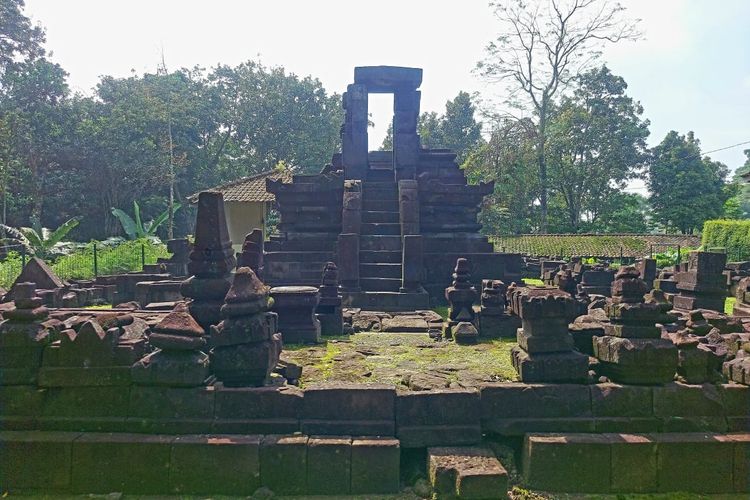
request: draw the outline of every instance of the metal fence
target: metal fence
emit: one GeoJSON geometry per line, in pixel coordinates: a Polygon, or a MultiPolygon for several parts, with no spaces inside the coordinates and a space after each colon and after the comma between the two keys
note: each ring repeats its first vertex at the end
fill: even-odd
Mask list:
{"type": "MultiPolygon", "coordinates": [[[[55,273],[59,277],[64,280],[79,279],[93,279],[101,275],[115,274],[143,270],[144,265],[156,263],[158,257],[165,257],[169,255],[159,247],[156,251],[144,243],[126,242],[118,245],[104,245],[100,243],[92,243],[81,247],[70,253],[43,260],[55,273]]],[[[7,288],[15,281],[28,261],[32,257],[23,245],[0,246],[0,286],[7,288]]]]}

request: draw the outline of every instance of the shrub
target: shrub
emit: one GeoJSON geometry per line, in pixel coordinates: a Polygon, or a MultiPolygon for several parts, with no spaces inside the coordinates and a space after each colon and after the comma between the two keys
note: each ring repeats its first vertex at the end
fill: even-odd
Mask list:
{"type": "Polygon", "coordinates": [[[750,220],[709,220],[704,223],[702,237],[702,246],[704,249],[719,248],[725,248],[727,253],[728,260],[733,261],[750,260],[750,220]]]}

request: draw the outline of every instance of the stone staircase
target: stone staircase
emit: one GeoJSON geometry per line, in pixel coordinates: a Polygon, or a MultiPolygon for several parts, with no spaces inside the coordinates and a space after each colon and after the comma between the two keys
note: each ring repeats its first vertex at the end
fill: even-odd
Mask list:
{"type": "Polygon", "coordinates": [[[402,270],[401,259],[402,249],[401,230],[399,220],[398,187],[393,177],[393,171],[389,169],[373,169],[362,186],[363,195],[362,220],[360,239],[360,285],[363,292],[400,292],[402,270]]]}

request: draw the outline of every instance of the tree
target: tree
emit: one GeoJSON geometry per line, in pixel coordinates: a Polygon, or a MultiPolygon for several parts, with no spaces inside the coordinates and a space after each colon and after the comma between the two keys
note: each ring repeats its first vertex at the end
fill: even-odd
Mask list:
{"type": "Polygon", "coordinates": [[[642,167],[646,158],[646,139],[649,134],[647,120],[641,120],[642,106],[624,93],[628,84],[620,77],[612,74],[606,66],[591,70],[576,77],[574,94],[563,98],[561,103],[550,116],[547,145],[549,177],[553,185],[552,189],[560,194],[567,217],[568,231],[578,232],[586,217],[591,226],[596,227],[597,219],[608,216],[606,210],[618,209],[610,203],[615,195],[625,187],[626,181],[635,176],[642,167]]]}
{"type": "Polygon", "coordinates": [[[575,75],[581,73],[599,56],[601,47],[606,43],[616,43],[622,40],[636,39],[640,36],[635,24],[622,18],[623,7],[604,0],[542,0],[529,4],[523,0],[494,2],[495,12],[501,24],[501,30],[496,40],[487,46],[485,58],[478,65],[478,72],[490,81],[508,83],[510,92],[507,102],[511,107],[531,112],[535,127],[536,143],[535,147],[537,174],[539,181],[540,231],[546,233],[549,185],[546,150],[548,137],[548,123],[554,107],[554,97],[572,82],[575,75]]]}
{"type": "Polygon", "coordinates": [[[728,168],[720,162],[716,162],[707,157],[701,157],[700,144],[692,131],[685,136],[671,130],[662,142],[653,149],[648,170],[647,182],[650,193],[649,201],[653,208],[655,220],[668,229],[675,229],[684,234],[690,234],[703,226],[704,221],[721,216],[724,204],[731,195],[725,187],[725,181],[728,174],[728,168]]]}
{"type": "MultiPolygon", "coordinates": [[[[426,148],[447,148],[453,150],[457,155],[457,163],[462,164],[473,150],[482,142],[481,131],[482,126],[475,118],[476,107],[472,101],[471,95],[466,92],[462,91],[453,100],[446,101],[446,111],[442,116],[436,112],[423,112],[418,119],[417,130],[420,136],[421,145],[426,148]]],[[[392,124],[390,124],[380,150],[392,150],[393,146],[392,129],[392,124]]]]}
{"type": "Polygon", "coordinates": [[[483,231],[488,234],[511,234],[528,233],[535,229],[536,212],[538,208],[532,202],[538,195],[539,184],[533,168],[535,138],[533,122],[529,121],[505,119],[497,122],[491,131],[489,141],[483,143],[470,153],[464,164],[464,169],[470,182],[495,181],[494,192],[489,196],[485,197],[480,215],[480,221],[483,225],[483,231]]]}
{"type": "Polygon", "coordinates": [[[79,223],[77,219],[73,218],[68,220],[58,227],[53,231],[43,227],[39,230],[29,227],[24,227],[14,228],[9,226],[1,225],[0,226],[4,232],[10,235],[11,239],[18,241],[24,247],[26,251],[38,257],[45,259],[51,257],[53,248],[65,238],[70,231],[76,227],[79,223]]]}
{"type": "Polygon", "coordinates": [[[44,55],[43,44],[45,40],[44,30],[38,26],[32,26],[30,19],[23,14],[24,0],[3,0],[0,4],[0,77],[1,79],[6,69],[20,61],[33,60],[44,55]]]}
{"type": "Polygon", "coordinates": [[[179,203],[174,205],[163,212],[149,222],[143,223],[141,217],[139,204],[133,200],[133,207],[134,217],[131,217],[122,210],[115,208],[111,209],[112,214],[118,219],[122,227],[129,239],[133,240],[148,237],[155,237],[158,229],[163,223],[169,220],[170,212],[175,213],[181,206],[179,203]]]}
{"type": "Polygon", "coordinates": [[[728,202],[734,216],[729,218],[742,218],[740,219],[750,218],[750,183],[748,179],[743,176],[750,174],[750,148],[743,151],[746,156],[746,160],[742,166],[737,168],[732,178],[732,183],[737,186],[737,191],[728,202]]]}

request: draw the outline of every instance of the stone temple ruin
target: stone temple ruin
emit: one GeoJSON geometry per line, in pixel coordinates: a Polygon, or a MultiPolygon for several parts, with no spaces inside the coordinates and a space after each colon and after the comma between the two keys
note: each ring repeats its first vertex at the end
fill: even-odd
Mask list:
{"type": "Polygon", "coordinates": [[[291,184],[268,180],[267,189],[275,195],[280,214],[279,234],[265,244],[264,279],[271,285],[318,285],[321,271],[327,262],[335,262],[339,271],[344,306],[384,310],[429,309],[431,299],[440,302],[457,258],[469,258],[473,264],[474,285],[479,289],[482,279],[500,279],[506,282],[520,281],[520,255],[494,253],[492,245],[479,231],[477,216],[483,197],[493,191],[493,183],[469,185],[451,150],[422,148],[417,130],[420,102],[421,69],[380,66],[355,68],[354,82],[348,86],[343,98],[346,115],[341,131],[342,152],[334,155],[331,163],[318,175],[295,175],[291,184]],[[393,151],[368,152],[368,97],[369,93],[391,93],[394,99],[393,151]]]}
{"type": "MultiPolygon", "coordinates": [[[[448,151],[420,149],[416,130],[421,72],[412,68],[358,68],[344,98],[347,112],[342,151],[320,175],[296,176],[291,184],[270,183],[281,209],[280,234],[265,243],[259,231],[250,232],[235,258],[223,212],[222,194],[206,192],[199,196],[195,244],[173,243],[174,257],[143,272],[76,287],[58,280],[35,260],[25,277],[39,277],[39,283],[18,281],[0,316],[0,492],[160,495],[236,495],[269,498],[274,495],[406,495],[405,486],[423,498],[507,498],[511,483],[540,491],[607,494],[690,492],[746,495],[750,488],[750,278],[724,273],[725,255],[694,251],[687,264],[656,274],[655,261],[612,269],[610,265],[559,262],[541,267],[547,286],[524,285],[518,255],[494,253],[475,222],[479,203],[492,186],[469,186],[448,151]],[[449,347],[480,357],[483,364],[512,364],[518,375],[462,381],[462,365],[439,367],[456,380],[445,386],[372,383],[366,367],[357,382],[308,381],[303,368],[282,357],[293,350],[318,351],[323,372],[342,359],[336,349],[358,337],[328,338],[355,332],[351,305],[361,306],[360,330],[379,340],[390,331],[415,338],[414,357],[387,369],[399,370],[449,347]],[[394,152],[366,153],[367,92],[394,92],[394,152]],[[133,305],[100,310],[59,306],[63,293],[84,297],[96,288],[119,298],[130,297],[138,289],[169,290],[175,299],[147,309],[133,305]],[[738,303],[734,317],[721,313],[730,280],[738,303]],[[448,302],[447,319],[427,308],[442,298],[448,302]],[[490,351],[469,351],[485,343],[505,356],[501,361],[490,351]],[[407,478],[421,472],[422,483],[407,478]]],[[[374,348],[355,351],[360,360],[385,357],[374,348]]]]}

